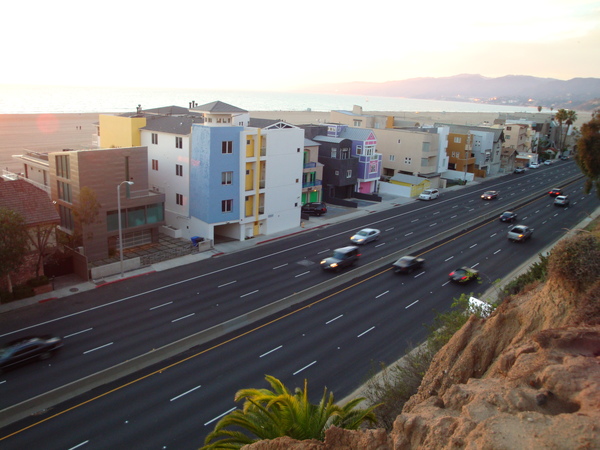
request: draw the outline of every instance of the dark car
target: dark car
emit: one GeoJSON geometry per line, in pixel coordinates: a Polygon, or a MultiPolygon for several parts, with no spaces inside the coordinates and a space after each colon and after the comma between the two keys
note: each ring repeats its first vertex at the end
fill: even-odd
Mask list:
{"type": "Polygon", "coordinates": [[[60,337],[46,335],[44,336],[33,336],[25,337],[11,341],[0,347],[0,371],[38,360],[44,360],[49,358],[64,345],[60,337]]]}
{"type": "Polygon", "coordinates": [[[555,197],[561,195],[562,195],[562,189],[558,188],[554,188],[550,190],[549,193],[550,196],[555,197]]]}
{"type": "Polygon", "coordinates": [[[499,220],[502,222],[507,222],[511,223],[517,220],[517,214],[511,211],[506,211],[499,216],[499,220]]]}
{"type": "Polygon", "coordinates": [[[466,283],[472,280],[478,279],[479,277],[478,271],[472,268],[464,266],[456,269],[449,274],[449,279],[454,282],[459,283],[466,283]]]}
{"type": "Polygon", "coordinates": [[[517,174],[521,174],[525,173],[525,168],[521,167],[517,167],[516,169],[515,167],[514,173],[517,174]]]}
{"type": "Polygon", "coordinates": [[[333,251],[333,255],[323,260],[322,260],[320,264],[322,269],[325,270],[339,271],[344,268],[355,264],[360,256],[359,249],[357,246],[346,246],[348,247],[339,248],[333,251]]]}
{"type": "Polygon", "coordinates": [[[396,261],[393,265],[393,269],[395,273],[410,273],[420,268],[424,265],[425,259],[412,256],[403,256],[396,261]]]}
{"type": "Polygon", "coordinates": [[[487,200],[491,200],[497,198],[499,193],[497,192],[499,191],[485,191],[481,196],[482,199],[487,200]]]}
{"type": "Polygon", "coordinates": [[[327,207],[325,203],[323,202],[312,202],[304,204],[301,208],[301,211],[304,213],[320,216],[326,213],[327,211],[327,207]]]}

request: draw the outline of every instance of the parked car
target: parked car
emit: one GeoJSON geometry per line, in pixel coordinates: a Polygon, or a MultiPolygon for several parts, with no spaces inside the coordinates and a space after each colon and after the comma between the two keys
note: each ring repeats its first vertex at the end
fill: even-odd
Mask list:
{"type": "Polygon", "coordinates": [[[564,161],[569,159],[569,156],[563,155],[559,158],[564,161]]]}
{"type": "Polygon", "coordinates": [[[325,203],[323,202],[311,202],[303,205],[301,209],[302,212],[305,213],[320,216],[326,213],[327,211],[327,207],[325,203]]]}
{"type": "Polygon", "coordinates": [[[539,168],[539,164],[535,163],[530,163],[529,166],[530,169],[535,169],[539,168]]]}
{"type": "Polygon", "coordinates": [[[485,200],[489,200],[496,199],[498,196],[499,192],[497,191],[485,191],[481,196],[481,198],[485,200]]]}
{"type": "Polygon", "coordinates": [[[419,199],[422,200],[431,200],[436,199],[438,198],[440,194],[438,189],[426,189],[419,195],[419,199]]]}
{"type": "Polygon", "coordinates": [[[551,165],[553,163],[552,160],[545,160],[544,163],[544,165],[551,165]]]}
{"type": "Polygon", "coordinates": [[[11,341],[0,347],[0,372],[7,369],[38,360],[44,360],[49,358],[64,345],[61,338],[56,336],[45,335],[43,336],[31,336],[25,337],[11,341]]]}
{"type": "Polygon", "coordinates": [[[509,222],[511,223],[517,220],[517,214],[511,211],[506,211],[500,215],[499,220],[502,222],[509,222]]]}
{"type": "Polygon", "coordinates": [[[517,225],[512,227],[509,231],[507,236],[509,240],[517,242],[523,242],[532,237],[533,229],[527,226],[523,225],[517,225]]]}
{"type": "Polygon", "coordinates": [[[410,273],[420,268],[424,265],[425,259],[412,256],[403,256],[396,261],[393,265],[393,269],[395,273],[410,273]]]}
{"type": "Polygon", "coordinates": [[[525,168],[521,167],[517,167],[516,169],[515,167],[514,173],[517,174],[521,174],[525,173],[525,168]]]}
{"type": "Polygon", "coordinates": [[[339,248],[334,250],[332,256],[322,260],[320,264],[322,269],[325,270],[339,271],[344,268],[355,264],[359,257],[361,256],[359,252],[359,248],[355,246],[346,246],[348,247],[339,248]]]}
{"type": "Polygon", "coordinates": [[[561,195],[562,195],[562,189],[558,188],[554,188],[550,190],[548,194],[551,196],[555,197],[561,195]]]}
{"type": "Polygon", "coordinates": [[[359,245],[368,243],[374,241],[378,240],[380,237],[380,230],[371,228],[366,228],[359,231],[354,235],[350,238],[353,243],[359,245]]]}
{"type": "Polygon", "coordinates": [[[454,282],[459,283],[467,283],[472,280],[479,279],[479,274],[477,270],[469,267],[464,266],[456,269],[449,274],[449,279],[454,282]]]}
{"type": "Polygon", "coordinates": [[[568,206],[569,204],[569,200],[568,196],[564,195],[558,195],[560,196],[556,196],[554,200],[554,205],[557,206],[568,206]]]}

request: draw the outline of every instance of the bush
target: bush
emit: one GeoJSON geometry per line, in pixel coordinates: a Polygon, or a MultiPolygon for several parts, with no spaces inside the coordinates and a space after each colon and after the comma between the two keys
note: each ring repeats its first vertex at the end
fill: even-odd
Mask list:
{"type": "Polygon", "coordinates": [[[33,287],[27,284],[23,284],[21,285],[15,286],[13,289],[13,300],[17,300],[32,297],[34,294],[33,287]]]}
{"type": "Polygon", "coordinates": [[[27,284],[33,288],[46,285],[50,282],[47,276],[42,275],[35,278],[33,278],[27,281],[27,284]]]}
{"type": "Polygon", "coordinates": [[[537,281],[541,282],[546,281],[548,272],[548,264],[549,256],[540,255],[540,261],[533,263],[526,272],[505,285],[502,291],[503,297],[516,294],[520,292],[528,285],[537,281]]]}

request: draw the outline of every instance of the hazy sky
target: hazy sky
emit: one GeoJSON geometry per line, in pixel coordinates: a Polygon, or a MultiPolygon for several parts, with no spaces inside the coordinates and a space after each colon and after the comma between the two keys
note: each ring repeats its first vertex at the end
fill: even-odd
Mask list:
{"type": "Polygon", "coordinates": [[[284,1],[260,0],[181,0],[169,2],[154,2],[130,0],[88,2],[59,0],[4,2],[0,35],[3,62],[0,69],[0,84],[38,84],[92,86],[132,86],[259,90],[285,90],[313,84],[358,81],[380,82],[418,77],[441,77],[467,73],[495,77],[507,75],[528,75],[566,80],[576,77],[600,77],[600,0],[517,0],[491,1],[471,0],[387,1],[324,0],[284,1]]]}

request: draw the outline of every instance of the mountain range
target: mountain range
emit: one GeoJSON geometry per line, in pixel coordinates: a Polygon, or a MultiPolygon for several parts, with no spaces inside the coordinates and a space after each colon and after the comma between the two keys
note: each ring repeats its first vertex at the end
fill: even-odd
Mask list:
{"type": "Polygon", "coordinates": [[[569,109],[591,111],[600,107],[600,78],[576,78],[565,80],[518,75],[510,75],[494,78],[473,74],[463,74],[455,76],[437,78],[427,77],[377,83],[371,82],[351,82],[336,84],[324,84],[310,87],[315,92],[334,92],[340,94],[363,95],[472,102],[503,105],[539,106],[550,109],[569,109]]]}

